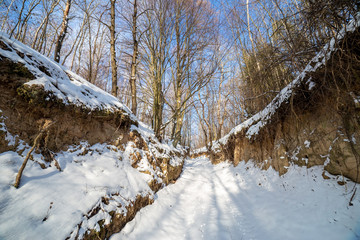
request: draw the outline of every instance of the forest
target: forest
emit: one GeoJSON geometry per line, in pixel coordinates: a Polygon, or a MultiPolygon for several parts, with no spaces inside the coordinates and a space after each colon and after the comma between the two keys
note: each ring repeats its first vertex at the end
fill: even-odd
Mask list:
{"type": "Polygon", "coordinates": [[[360,146],[360,2],[352,0],[0,0],[0,239],[9,240],[47,239],[85,240],[112,239],[140,240],[237,239],[247,240],[360,239],[360,146]]]}
{"type": "Polygon", "coordinates": [[[169,142],[175,146],[179,144],[193,148],[201,147],[226,135],[230,130],[262,109],[288,84],[304,69],[307,64],[331,38],[335,36],[356,14],[359,9],[359,4],[352,0],[145,0],[0,0],[0,30],[68,68],[85,79],[115,96],[122,102],[129,107],[139,120],[152,127],[157,137],[169,142]]]}

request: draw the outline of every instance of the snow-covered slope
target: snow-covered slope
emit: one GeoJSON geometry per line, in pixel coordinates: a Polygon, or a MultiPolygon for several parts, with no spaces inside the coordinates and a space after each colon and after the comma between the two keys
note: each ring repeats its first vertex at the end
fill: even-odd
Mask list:
{"type": "Polygon", "coordinates": [[[121,110],[130,115],[132,115],[130,110],[115,97],[99,88],[57,63],[42,55],[36,51],[15,40],[11,39],[5,34],[0,31],[0,40],[2,43],[0,49],[0,59],[7,58],[14,62],[21,63],[34,75],[34,79],[24,84],[30,87],[35,85],[42,86],[45,91],[49,93],[48,100],[53,97],[61,101],[65,104],[70,104],[91,110],[101,110],[113,112],[121,110]]]}
{"type": "MultiPolygon", "coordinates": [[[[15,152],[7,152],[0,154],[0,239],[65,239],[76,229],[78,224],[82,222],[84,218],[102,198],[117,193],[116,204],[105,206],[107,211],[88,220],[81,226],[83,230],[92,229],[99,229],[98,221],[104,218],[106,225],[112,220],[108,213],[112,210],[119,211],[126,211],[125,206],[129,205],[130,201],[134,201],[139,194],[144,197],[153,198],[153,194],[147,183],[149,177],[133,168],[128,160],[121,160],[123,153],[109,150],[110,146],[98,144],[87,149],[92,153],[81,155],[86,148],[85,142],[83,146],[72,147],[68,151],[59,153],[56,157],[63,170],[61,173],[55,166],[43,169],[34,161],[30,161],[25,170],[19,190],[12,187],[16,174],[24,158],[15,152]]],[[[39,160],[42,156],[34,154],[34,160],[39,160]]],[[[27,148],[23,154],[27,154],[27,148]]]]}
{"type": "Polygon", "coordinates": [[[225,136],[219,140],[212,142],[211,146],[193,151],[193,157],[207,154],[213,163],[217,163],[228,160],[233,162],[235,166],[241,161],[254,161],[261,167],[265,169],[272,167],[281,174],[286,173],[287,169],[293,164],[310,167],[317,165],[325,165],[325,170],[332,174],[345,176],[356,182],[360,182],[360,166],[359,162],[360,144],[360,131],[358,99],[360,95],[360,83],[358,77],[360,73],[359,49],[360,45],[359,39],[360,35],[360,13],[356,18],[348,23],[309,63],[303,71],[287,86],[261,111],[233,129],[225,136]]]}
{"type": "Polygon", "coordinates": [[[127,239],[132,240],[175,240],[196,239],[217,240],[222,239],[263,240],[277,240],[281,239],[302,240],[306,239],[353,240],[360,238],[360,201],[358,192],[352,200],[352,206],[348,206],[355,183],[346,181],[345,185],[341,186],[336,183],[343,178],[324,180],[322,176],[322,168],[318,166],[310,169],[304,167],[292,166],[286,174],[280,177],[274,169],[262,170],[250,163],[241,162],[236,168],[225,162],[213,166],[205,156],[191,160],[187,160],[184,166],[184,172],[175,184],[159,191],[157,199],[153,205],[143,208],[133,221],[129,222],[119,234],[113,236],[111,240],[127,239]]]}
{"type": "Polygon", "coordinates": [[[17,41],[10,39],[4,34],[0,32],[0,239],[82,239],[107,238],[122,228],[127,221],[131,220],[139,209],[153,202],[156,191],[173,181],[180,175],[186,152],[181,148],[176,148],[165,143],[160,143],[151,129],[140,122],[136,118],[119,100],[56,63],[17,41]],[[44,123],[49,121],[54,123],[41,137],[25,169],[18,189],[13,187],[16,175],[25,157],[29,152],[44,123]]]}
{"type": "MultiPolygon", "coordinates": [[[[147,142],[152,142],[147,150],[138,147],[135,142],[130,141],[125,145],[123,151],[113,145],[105,144],[96,144],[92,146],[85,142],[78,145],[70,146],[68,150],[55,153],[54,156],[59,166],[55,162],[45,163],[41,154],[32,153],[32,160],[26,166],[19,189],[15,189],[12,185],[19,169],[30,147],[22,142],[15,151],[0,153],[0,239],[64,239],[68,237],[81,239],[87,234],[103,231],[99,235],[108,237],[112,232],[103,227],[111,223],[117,224],[114,219],[132,217],[142,207],[152,203],[156,190],[175,178],[180,174],[184,158],[181,151],[174,149],[168,145],[159,143],[154,141],[151,130],[142,125],[139,127],[133,126],[133,131],[138,131],[141,137],[147,142]],[[163,165],[159,167],[155,162],[161,157],[163,165]],[[39,163],[46,164],[47,168],[43,169],[39,163]],[[172,167],[178,173],[170,173],[172,167]],[[174,155],[174,151],[178,152],[178,156],[174,155]],[[138,166],[134,167],[136,161],[138,166]],[[162,153],[157,152],[162,149],[162,153]]],[[[126,221],[118,226],[114,227],[118,232],[126,221]]],[[[7,132],[8,139],[15,139],[11,134],[7,132]]]]}
{"type": "Polygon", "coordinates": [[[353,32],[360,27],[360,12],[355,19],[351,20],[348,25],[341,30],[329,43],[325,45],[321,51],[310,61],[306,67],[289,85],[282,89],[272,101],[261,111],[250,118],[233,129],[225,136],[218,141],[213,144],[215,150],[218,143],[225,144],[228,140],[230,136],[235,135],[241,131],[246,130],[246,137],[250,139],[256,136],[261,128],[263,128],[268,122],[281,105],[289,103],[290,98],[292,95],[294,90],[302,84],[307,86],[308,90],[312,90],[316,85],[308,75],[309,73],[316,72],[319,68],[324,67],[326,63],[330,58],[333,53],[337,51],[336,43],[343,39],[346,34],[353,32]]]}

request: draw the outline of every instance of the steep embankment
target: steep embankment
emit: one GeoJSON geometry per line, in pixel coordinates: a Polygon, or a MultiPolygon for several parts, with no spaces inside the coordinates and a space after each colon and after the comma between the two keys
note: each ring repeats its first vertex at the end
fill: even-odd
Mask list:
{"type": "Polygon", "coordinates": [[[5,34],[0,34],[0,198],[0,239],[7,239],[80,239],[107,238],[122,228],[127,221],[131,220],[139,209],[153,202],[154,193],[166,184],[174,180],[180,175],[186,151],[158,142],[152,131],[137,120],[124,105],[112,96],[73,73],[15,40],[10,40],[5,34]],[[45,123],[51,125],[41,136],[37,143],[23,174],[19,190],[13,187],[17,172],[45,123]]]}
{"type": "MultiPolygon", "coordinates": [[[[325,170],[332,174],[345,176],[356,182],[360,182],[360,144],[360,70],[360,41],[360,20],[352,21],[313,58],[306,68],[294,81],[281,91],[265,109],[234,129],[225,137],[214,143],[209,153],[205,148],[204,153],[209,154],[213,163],[229,160],[236,165],[241,161],[252,160],[266,169],[271,166],[282,174],[286,172],[290,164],[305,165],[309,167],[316,165],[325,165],[325,170]]],[[[198,157],[201,151],[194,155],[198,157]]]]}

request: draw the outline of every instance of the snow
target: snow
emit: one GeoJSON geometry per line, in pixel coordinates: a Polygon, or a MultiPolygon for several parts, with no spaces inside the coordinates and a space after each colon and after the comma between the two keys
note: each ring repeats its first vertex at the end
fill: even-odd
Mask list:
{"type": "Polygon", "coordinates": [[[161,183],[165,173],[153,164],[153,157],[167,159],[173,167],[182,166],[185,150],[180,147],[176,148],[167,143],[160,143],[156,138],[153,131],[142,123],[138,121],[131,111],[116,98],[68,70],[64,67],[17,41],[11,39],[5,34],[0,32],[0,41],[5,44],[0,49],[0,60],[6,58],[14,62],[23,64],[33,75],[35,79],[27,81],[24,86],[39,86],[48,93],[45,101],[59,100],[64,104],[91,111],[104,111],[128,115],[139,126],[131,125],[131,131],[137,131],[145,142],[149,150],[139,149],[133,141],[123,145],[123,151],[116,147],[108,144],[96,144],[91,146],[85,141],[75,146],[69,146],[68,150],[54,153],[54,157],[58,163],[59,170],[54,162],[45,162],[42,155],[33,153],[24,171],[19,190],[13,187],[16,175],[30,147],[17,136],[10,133],[5,123],[6,116],[0,113],[0,131],[4,136],[9,145],[17,147],[16,151],[0,153],[0,239],[67,239],[75,239],[77,234],[80,240],[87,231],[94,229],[100,231],[99,221],[103,219],[105,224],[110,223],[111,219],[109,212],[113,211],[126,215],[128,206],[132,204],[139,196],[153,198],[154,194],[148,184],[153,181],[161,183]],[[140,154],[141,158],[137,168],[132,167],[134,153],[140,154]],[[103,197],[109,200],[105,205],[102,201],[103,197]],[[92,209],[98,209],[92,214],[92,209]],[[47,168],[42,169],[39,164],[47,168]]]}
{"type": "MultiPolygon", "coordinates": [[[[10,144],[19,143],[16,152],[12,151],[0,153],[0,239],[39,239],[39,235],[46,239],[64,239],[68,237],[73,240],[78,232],[79,238],[90,229],[100,230],[99,221],[104,219],[106,224],[111,222],[110,211],[126,214],[128,206],[139,196],[154,198],[154,193],[147,184],[154,180],[161,184],[163,175],[159,168],[154,169],[144,150],[136,148],[135,144],[131,141],[126,144],[123,152],[114,146],[107,144],[96,144],[91,146],[85,140],[78,145],[69,146],[68,150],[54,153],[54,157],[57,161],[61,171],[55,166],[55,162],[45,163],[41,154],[32,153],[32,159],[27,164],[22,177],[20,188],[16,189],[12,186],[18,171],[30,147],[17,137],[8,132],[7,127],[4,121],[5,116],[0,115],[0,129],[10,144]],[[140,152],[143,157],[138,168],[133,168],[131,153],[140,152]],[[88,218],[89,212],[99,205],[102,210],[88,218]],[[104,197],[110,198],[108,205],[104,204],[100,201],[104,197]],[[43,163],[47,168],[42,170],[39,163],[43,163]]],[[[159,150],[163,149],[162,154],[168,156],[173,162],[173,166],[177,166],[183,163],[183,159],[179,157],[173,157],[170,153],[183,151],[154,140],[154,133],[140,122],[138,127],[132,125],[132,130],[139,130],[141,138],[147,139],[153,149],[159,150]]]]}
{"type": "MultiPolygon", "coordinates": [[[[43,163],[42,155],[33,153],[33,160],[28,162],[22,177],[20,188],[16,189],[12,186],[18,171],[30,147],[20,140],[17,152],[9,151],[0,154],[0,239],[56,239],[75,238],[76,232],[81,237],[85,232],[91,229],[99,230],[98,220],[104,220],[106,224],[111,222],[110,211],[126,214],[126,207],[139,195],[157,199],[154,204],[141,210],[132,222],[128,223],[121,233],[111,239],[300,239],[351,239],[360,238],[360,203],[358,193],[353,200],[353,206],[348,205],[354,184],[349,181],[343,186],[338,186],[336,177],[326,180],[322,178],[323,167],[314,167],[310,169],[290,166],[287,173],[281,177],[272,169],[265,171],[255,167],[250,163],[241,162],[236,168],[225,162],[213,166],[206,157],[186,161],[185,170],[179,180],[156,194],[149,188],[148,183],[154,179],[161,183],[163,175],[159,168],[153,168],[146,157],[145,150],[137,149],[134,143],[128,142],[123,152],[109,144],[97,144],[90,146],[86,141],[54,155],[59,164],[61,172],[51,163],[46,163],[47,169],[42,169],[38,163],[43,163]],[[136,152],[142,156],[137,169],[132,167],[131,155],[136,152]],[[86,216],[95,206],[101,206],[101,211],[90,217],[86,216]],[[105,196],[112,196],[107,205],[102,204],[101,199],[105,196]]],[[[0,49],[0,59],[7,58],[14,62],[22,63],[36,78],[26,83],[27,86],[42,86],[49,94],[48,101],[53,97],[68,105],[73,105],[93,111],[123,112],[136,120],[127,107],[114,97],[63,67],[3,33],[0,33],[0,40],[7,45],[7,49],[0,49]]],[[[334,38],[311,62],[301,74],[289,85],[263,110],[231,131],[230,134],[213,144],[214,149],[225,143],[230,136],[247,128],[246,136],[250,138],[256,135],[280,105],[288,100],[292,93],[292,89],[305,79],[307,72],[314,71],[323,65],[335,48],[336,41],[334,38]]],[[[169,144],[159,142],[149,128],[140,122],[138,126],[132,126],[130,130],[139,132],[149,148],[149,154],[158,158],[168,159],[171,166],[179,166],[183,164],[183,159],[175,155],[179,153],[184,154],[184,149],[176,149],[169,144]]],[[[4,122],[5,116],[0,116],[0,131],[5,133],[5,139],[14,147],[19,139],[8,132],[4,122]]],[[[354,31],[360,21],[352,21],[345,31],[354,31]]],[[[344,29],[336,39],[340,39],[345,35],[344,29]]],[[[309,89],[316,86],[309,80],[308,85],[309,89]]],[[[296,158],[297,152],[293,152],[291,157],[296,158]]],[[[304,142],[306,148],[310,143],[304,142]]]]}
{"type": "Polygon", "coordinates": [[[103,219],[105,224],[110,223],[111,219],[109,212],[114,211],[118,213],[127,214],[126,207],[132,204],[138,196],[154,198],[154,193],[147,184],[154,180],[161,184],[164,173],[157,167],[149,163],[155,159],[149,159],[147,154],[169,158],[171,166],[178,166],[183,164],[183,158],[173,155],[177,153],[183,154],[184,150],[157,141],[152,130],[140,122],[138,126],[131,126],[132,131],[138,131],[148,145],[150,152],[137,148],[136,144],[130,141],[124,145],[123,151],[116,147],[105,143],[101,144],[90,145],[85,141],[73,146],[69,146],[68,150],[54,153],[54,157],[57,161],[61,171],[56,166],[54,161],[50,163],[44,161],[42,155],[33,153],[24,171],[19,189],[15,189],[13,185],[18,171],[30,147],[17,136],[9,133],[5,122],[6,116],[0,115],[0,133],[3,133],[10,145],[18,146],[16,150],[0,153],[0,239],[13,240],[30,239],[54,239],[75,239],[78,233],[79,240],[87,231],[94,229],[98,231],[100,227],[98,222],[103,219]],[[132,167],[133,153],[139,153],[142,157],[136,169],[132,167]],[[90,214],[91,210],[100,207],[100,210],[95,214],[90,214]],[[104,197],[110,199],[108,204],[101,203],[104,197]],[[45,165],[46,169],[41,169],[40,164],[45,165]]]}
{"type": "Polygon", "coordinates": [[[191,155],[199,154],[204,153],[208,151],[206,147],[202,147],[202,148],[195,149],[191,151],[191,155]]]}
{"type": "MultiPolygon", "coordinates": [[[[293,93],[293,89],[300,86],[301,83],[304,82],[308,85],[308,89],[311,90],[316,86],[316,83],[307,78],[308,73],[317,71],[316,70],[325,64],[330,58],[332,53],[337,52],[336,43],[338,42],[345,36],[345,32],[352,32],[360,26],[360,13],[357,14],[355,19],[351,20],[329,43],[325,45],[321,51],[314,57],[300,74],[288,85],[280,91],[277,95],[264,109],[234,128],[226,135],[217,141],[212,142],[212,150],[215,152],[221,151],[221,145],[225,145],[228,141],[230,137],[242,131],[246,131],[245,133],[247,138],[252,139],[259,133],[260,129],[266,125],[273,115],[281,105],[288,102],[290,98],[293,93]]],[[[355,103],[358,101],[354,99],[355,103]]]]}
{"type": "Polygon", "coordinates": [[[138,126],[132,125],[130,130],[139,132],[147,144],[149,148],[150,152],[154,157],[162,159],[170,159],[170,165],[174,167],[179,166],[184,163],[183,162],[183,158],[178,156],[174,155],[175,152],[180,153],[182,157],[183,156],[185,155],[185,150],[181,145],[180,147],[179,144],[177,148],[173,147],[172,143],[163,143],[159,142],[154,133],[149,126],[148,126],[141,122],[139,122],[138,126]],[[161,149],[161,152],[158,150],[161,149]]]}
{"type": "MultiPolygon", "coordinates": [[[[137,195],[153,195],[147,183],[147,175],[141,173],[132,167],[128,159],[121,160],[123,153],[119,151],[111,151],[109,146],[105,144],[97,144],[90,147],[89,154],[82,155],[83,147],[71,148],[67,151],[55,155],[62,169],[61,173],[54,166],[42,170],[39,165],[33,161],[29,161],[24,172],[19,190],[12,187],[18,170],[24,158],[13,151],[0,154],[0,239],[38,239],[40,235],[45,239],[64,239],[69,236],[83,217],[102,197],[116,192],[125,199],[134,200],[137,195]],[[47,220],[43,221],[46,216],[47,220]]],[[[90,219],[87,227],[94,228],[99,219],[90,219]]],[[[34,160],[41,161],[41,155],[34,154],[34,160]]],[[[127,205],[126,201],[122,200],[123,206],[127,205]]],[[[110,220],[104,215],[104,219],[110,220]]],[[[28,150],[23,153],[25,155],[28,150]]]]}
{"type": "MultiPolygon", "coordinates": [[[[77,233],[80,238],[89,230],[100,230],[99,221],[104,220],[106,225],[112,221],[109,212],[114,211],[118,213],[127,214],[126,207],[132,204],[138,196],[154,198],[154,193],[147,184],[154,180],[161,184],[163,175],[159,168],[154,169],[145,156],[144,150],[136,148],[134,142],[128,142],[123,152],[114,146],[107,144],[96,144],[91,146],[85,141],[76,146],[70,146],[68,150],[59,152],[54,155],[59,164],[61,171],[56,168],[54,162],[45,164],[48,168],[42,169],[38,163],[45,163],[40,154],[33,153],[32,161],[29,161],[22,176],[20,188],[16,189],[12,186],[15,180],[16,175],[30,147],[24,143],[19,145],[17,152],[9,151],[0,154],[0,239],[14,240],[29,239],[39,239],[39,235],[44,239],[75,239],[77,233]],[[140,162],[138,168],[133,168],[131,154],[139,151],[143,157],[140,162]],[[100,206],[100,211],[95,214],[90,214],[91,210],[100,206]],[[109,199],[109,204],[103,204],[101,200],[104,196],[109,199]]],[[[183,164],[183,158],[167,156],[174,161],[173,166],[183,164]]],[[[6,129],[6,125],[2,122],[0,126],[2,131],[15,139],[6,129]]],[[[140,124],[142,132],[148,132],[148,138],[154,134],[140,124]]],[[[164,144],[151,143],[153,148],[161,149],[164,144]]],[[[170,146],[162,153],[167,155],[167,151],[180,151],[170,146]]]]}
{"type": "Polygon", "coordinates": [[[49,94],[67,105],[71,104],[79,107],[88,109],[92,111],[99,110],[103,110],[112,112],[121,111],[129,115],[133,120],[135,118],[131,111],[115,97],[99,88],[57,63],[18,41],[11,39],[4,33],[0,32],[0,41],[4,42],[7,46],[8,50],[0,49],[0,59],[4,57],[16,62],[24,64],[27,69],[35,76],[35,79],[24,84],[30,86],[37,85],[42,86],[49,94]],[[24,53],[23,57],[19,56],[19,52],[24,53]],[[39,69],[45,69],[43,71],[39,69]]]}
{"type": "Polygon", "coordinates": [[[316,86],[316,83],[313,82],[309,79],[307,83],[308,83],[308,89],[311,90],[316,86]]]}
{"type": "Polygon", "coordinates": [[[262,170],[249,163],[240,162],[238,166],[234,167],[229,163],[224,162],[213,166],[205,156],[195,159],[186,161],[182,175],[174,185],[170,185],[157,193],[153,204],[142,209],[130,223],[118,234],[113,235],[112,240],[128,239],[165,240],[198,239],[269,239],[300,239],[360,239],[360,200],[358,192],[352,201],[353,206],[348,205],[353,192],[354,183],[345,179],[347,183],[343,186],[338,185],[336,177],[326,180],[322,178],[323,167],[318,166],[308,169],[304,167],[290,166],[288,172],[280,177],[274,169],[262,170]]]}

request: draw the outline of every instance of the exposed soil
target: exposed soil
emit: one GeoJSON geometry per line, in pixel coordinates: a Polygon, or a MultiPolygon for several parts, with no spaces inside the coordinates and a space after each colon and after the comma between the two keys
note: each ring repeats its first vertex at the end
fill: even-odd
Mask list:
{"type": "Polygon", "coordinates": [[[294,89],[290,101],[283,103],[260,130],[257,134],[248,139],[245,135],[248,128],[230,137],[227,143],[220,147],[220,151],[207,153],[214,164],[225,160],[233,161],[235,166],[241,161],[253,160],[260,166],[266,169],[271,166],[281,174],[285,173],[290,163],[310,167],[316,165],[325,165],[325,169],[332,174],[345,176],[356,182],[360,182],[360,107],[356,100],[357,96],[360,96],[360,63],[359,59],[360,53],[360,33],[358,28],[356,31],[347,35],[337,46],[340,50],[333,54],[325,66],[306,76],[300,86],[294,89]],[[309,89],[307,82],[310,78],[317,85],[313,89],[309,89]]]}
{"type": "MultiPolygon", "coordinates": [[[[134,201],[126,207],[126,214],[121,214],[113,212],[109,212],[112,218],[111,224],[105,225],[100,222],[101,228],[99,232],[93,231],[88,232],[84,235],[83,239],[88,240],[109,239],[109,237],[115,233],[120,232],[127,222],[131,221],[135,216],[138,211],[142,208],[148,205],[153,203],[153,199],[149,198],[149,196],[145,196],[138,195],[135,201],[134,201]]],[[[103,199],[103,204],[106,204],[107,199],[103,199]]],[[[97,213],[100,209],[95,212],[97,213]]]]}
{"type": "MultiPolygon", "coordinates": [[[[135,153],[132,157],[133,167],[137,169],[137,164],[144,156],[135,151],[141,150],[155,169],[161,169],[163,173],[163,183],[159,183],[155,179],[149,183],[150,188],[156,193],[163,185],[172,182],[178,178],[182,170],[182,165],[173,167],[169,164],[170,159],[155,158],[150,152],[148,144],[137,131],[130,131],[130,126],[137,123],[132,121],[128,115],[120,111],[115,113],[90,111],[79,107],[63,104],[55,99],[40,86],[29,86],[23,84],[35,78],[23,64],[13,62],[3,57],[0,61],[0,113],[8,132],[15,136],[17,143],[9,146],[5,131],[0,131],[0,153],[11,150],[16,151],[20,140],[25,141],[28,145],[32,145],[35,138],[46,121],[50,120],[55,122],[43,136],[37,147],[37,152],[44,156],[44,160],[50,162],[54,160],[53,153],[66,149],[70,145],[76,145],[85,140],[91,145],[98,143],[107,143],[112,144],[123,150],[125,144],[130,141],[134,142],[135,153]]],[[[119,232],[127,222],[133,219],[136,213],[143,207],[153,202],[152,197],[139,195],[135,201],[126,206],[127,212],[122,214],[110,212],[112,220],[110,224],[105,225],[103,221],[98,222],[101,229],[99,232],[92,230],[85,234],[84,239],[107,239],[114,233],[119,232]]],[[[89,218],[103,209],[96,205],[86,217],[89,218]]],[[[180,153],[170,152],[168,156],[172,157],[180,153]]],[[[107,200],[104,196],[102,204],[106,204],[107,200]]],[[[38,163],[44,168],[44,163],[38,163]]]]}
{"type": "MultiPolygon", "coordinates": [[[[66,150],[71,145],[77,145],[82,141],[86,141],[90,146],[97,143],[107,143],[117,146],[119,150],[124,151],[124,147],[129,142],[133,142],[134,154],[130,156],[133,168],[137,168],[139,161],[146,158],[153,168],[161,171],[160,176],[163,181],[158,182],[156,176],[149,184],[150,188],[155,192],[165,185],[175,181],[179,177],[182,170],[182,164],[174,167],[170,165],[171,158],[176,157],[184,158],[183,153],[172,151],[166,152],[165,157],[157,157],[149,151],[154,148],[161,153],[167,151],[160,145],[144,138],[141,134],[134,130],[130,131],[131,125],[138,126],[138,122],[132,120],[129,115],[120,109],[114,112],[106,111],[92,111],[84,107],[63,104],[61,100],[55,98],[51,92],[46,92],[42,86],[36,85],[29,86],[24,84],[36,78],[22,63],[13,62],[5,57],[1,57],[0,62],[0,124],[4,123],[5,130],[0,130],[0,153],[7,151],[24,151],[18,149],[21,140],[31,146],[46,122],[54,123],[42,136],[36,147],[36,151],[42,155],[47,162],[55,161],[55,165],[61,171],[60,167],[53,155],[59,151],[66,150]],[[15,137],[15,144],[9,144],[7,132],[15,137]]],[[[126,207],[126,211],[121,213],[109,212],[111,219],[110,224],[105,224],[104,220],[99,221],[100,231],[90,230],[85,234],[84,239],[107,239],[114,233],[120,231],[127,222],[133,219],[137,211],[149,204],[153,204],[153,199],[149,196],[138,195],[136,199],[125,206],[118,205],[118,208],[126,207]]],[[[103,198],[83,219],[88,219],[104,210],[100,205],[108,205],[111,195],[103,198]]],[[[48,69],[42,65],[36,67],[50,77],[48,69]]],[[[10,50],[7,44],[0,40],[0,49],[10,50]]],[[[15,50],[20,57],[31,57],[15,50]]],[[[87,154],[89,149],[85,149],[81,155],[87,154]]],[[[42,168],[46,167],[44,163],[39,163],[42,168]]]]}
{"type": "MultiPolygon", "coordinates": [[[[128,115],[119,111],[114,113],[94,112],[74,106],[67,106],[53,99],[45,101],[45,97],[50,96],[41,87],[35,86],[30,88],[23,84],[35,78],[21,63],[15,63],[2,57],[0,67],[0,107],[3,116],[6,116],[5,123],[8,131],[22,140],[31,145],[46,119],[56,122],[47,133],[42,140],[39,147],[43,151],[51,151],[55,152],[66,149],[68,145],[76,144],[82,141],[87,141],[91,144],[108,142],[117,145],[127,142],[128,138],[129,127],[132,123],[128,115]]],[[[0,136],[0,152],[11,150],[3,136],[0,136]]]]}

